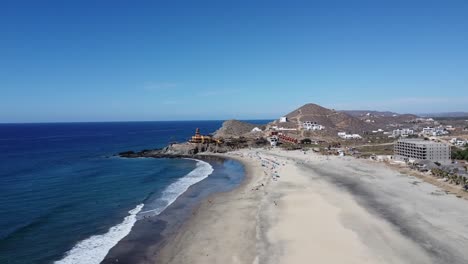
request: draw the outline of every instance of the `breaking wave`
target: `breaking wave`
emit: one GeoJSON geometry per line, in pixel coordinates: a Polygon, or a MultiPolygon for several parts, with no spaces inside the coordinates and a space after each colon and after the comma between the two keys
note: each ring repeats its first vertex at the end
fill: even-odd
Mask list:
{"type": "Polygon", "coordinates": [[[151,204],[152,209],[149,209],[142,212],[138,215],[159,215],[163,211],[171,204],[192,185],[196,184],[210,175],[214,171],[212,166],[209,163],[199,160],[192,159],[197,161],[196,168],[189,173],[185,176],[179,179],[175,182],[169,185],[162,193],[161,197],[151,204]]]}
{"type": "Polygon", "coordinates": [[[124,218],[123,222],[110,228],[108,232],[104,234],[92,236],[80,242],[67,252],[65,257],[59,261],[53,262],[56,264],[76,264],[80,263],[93,264],[99,264],[105,257],[111,248],[117,244],[121,239],[128,235],[137,219],[136,216],[141,210],[144,204],[140,204],[133,209],[129,211],[129,215],[124,218]]]}
{"type": "Polygon", "coordinates": [[[151,209],[145,211],[141,211],[145,204],[139,204],[133,209],[129,211],[129,215],[125,217],[123,221],[119,224],[110,228],[107,233],[99,235],[95,235],[88,238],[77,243],[71,250],[66,253],[64,258],[53,263],[58,264],[98,264],[102,262],[110,250],[122,239],[129,234],[132,228],[138,219],[137,215],[158,215],[163,211],[171,204],[192,185],[197,183],[206,178],[214,171],[213,167],[208,163],[200,160],[194,160],[197,161],[196,168],[186,175],[175,182],[166,187],[162,193],[160,198],[156,200],[151,209]]]}

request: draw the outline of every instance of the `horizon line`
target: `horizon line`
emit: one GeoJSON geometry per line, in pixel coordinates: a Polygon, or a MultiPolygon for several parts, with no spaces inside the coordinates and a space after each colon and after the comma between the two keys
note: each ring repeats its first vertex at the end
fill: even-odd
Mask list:
{"type": "Polygon", "coordinates": [[[15,125],[22,124],[69,124],[90,123],[135,123],[142,122],[140,123],[147,122],[195,122],[218,121],[236,120],[243,121],[255,121],[272,120],[276,120],[275,118],[257,119],[241,119],[232,118],[228,119],[216,119],[184,120],[134,120],[106,121],[50,121],[42,122],[44,121],[32,122],[0,122],[0,125],[17,124],[15,125]]]}

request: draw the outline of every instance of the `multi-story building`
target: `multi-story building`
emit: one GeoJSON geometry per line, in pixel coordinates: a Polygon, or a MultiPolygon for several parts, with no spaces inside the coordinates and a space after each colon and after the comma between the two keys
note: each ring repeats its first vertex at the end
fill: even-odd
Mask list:
{"type": "Polygon", "coordinates": [[[450,145],[431,141],[422,139],[399,139],[394,146],[394,152],[395,160],[405,161],[410,160],[428,160],[436,162],[446,163],[451,161],[451,149],[450,145]]]}

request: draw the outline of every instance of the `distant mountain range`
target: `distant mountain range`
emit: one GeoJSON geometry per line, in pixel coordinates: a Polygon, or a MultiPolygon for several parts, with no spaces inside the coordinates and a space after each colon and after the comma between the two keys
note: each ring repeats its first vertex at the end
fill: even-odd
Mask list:
{"type": "Polygon", "coordinates": [[[394,116],[411,115],[421,117],[448,117],[446,118],[454,117],[452,118],[461,117],[468,117],[468,112],[447,112],[431,113],[409,114],[401,114],[393,112],[387,111],[364,110],[343,110],[340,112],[343,112],[355,117],[360,117],[364,116],[368,114],[375,116],[389,117],[394,116]]]}
{"type": "MultiPolygon", "coordinates": [[[[283,120],[278,119],[273,121],[266,125],[267,128],[275,126],[279,127],[284,131],[294,131],[292,132],[282,132],[292,134],[305,136],[304,132],[301,128],[303,123],[308,121],[316,123],[325,127],[324,130],[313,131],[313,136],[332,136],[336,137],[336,132],[365,133],[379,129],[390,131],[396,127],[407,124],[419,117],[437,117],[456,118],[462,116],[468,116],[468,113],[464,112],[439,113],[415,115],[413,114],[401,114],[389,111],[361,110],[346,110],[338,111],[333,109],[329,109],[313,103],[309,103],[302,106],[284,116],[283,120]],[[295,134],[297,130],[299,127],[299,134],[295,134]]],[[[216,136],[223,137],[235,137],[242,136],[251,132],[256,125],[233,120],[224,123],[222,128],[216,132],[216,136]]]]}
{"type": "Polygon", "coordinates": [[[424,117],[468,117],[468,112],[442,112],[440,113],[428,113],[418,114],[419,116],[424,117]]]}

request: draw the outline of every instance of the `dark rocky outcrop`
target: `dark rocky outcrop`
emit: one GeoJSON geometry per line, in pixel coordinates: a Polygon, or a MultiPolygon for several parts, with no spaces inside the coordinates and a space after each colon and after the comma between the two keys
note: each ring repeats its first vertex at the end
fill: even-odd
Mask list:
{"type": "Polygon", "coordinates": [[[222,145],[205,143],[204,144],[200,143],[199,144],[193,143],[182,143],[178,144],[172,144],[161,149],[149,150],[145,150],[137,152],[133,151],[127,151],[117,154],[121,157],[132,158],[144,157],[163,158],[175,158],[192,157],[197,154],[202,152],[217,153],[223,153],[227,151],[232,148],[227,147],[222,145]]]}
{"type": "Polygon", "coordinates": [[[127,151],[117,154],[121,157],[132,158],[142,157],[165,158],[175,158],[192,157],[200,153],[223,153],[241,148],[254,147],[260,147],[269,146],[269,142],[264,138],[262,132],[252,132],[253,128],[258,127],[261,129],[265,129],[265,127],[234,120],[230,120],[223,123],[223,125],[219,130],[215,132],[216,140],[208,140],[204,143],[195,143],[191,142],[179,143],[173,143],[161,149],[145,150],[137,152],[133,151],[127,151]]]}
{"type": "Polygon", "coordinates": [[[181,143],[171,144],[161,149],[149,150],[145,150],[137,152],[133,151],[127,151],[119,153],[118,156],[128,158],[148,157],[159,158],[176,158],[193,157],[197,154],[202,153],[225,153],[225,152],[237,149],[251,147],[261,147],[268,146],[269,142],[265,138],[250,139],[242,137],[238,138],[233,138],[227,139],[221,143],[181,143]]]}

